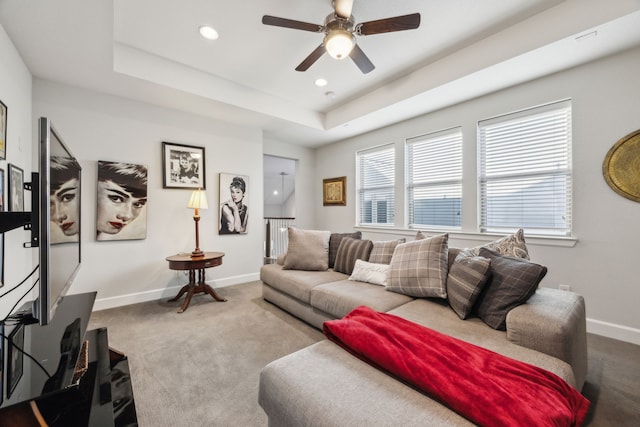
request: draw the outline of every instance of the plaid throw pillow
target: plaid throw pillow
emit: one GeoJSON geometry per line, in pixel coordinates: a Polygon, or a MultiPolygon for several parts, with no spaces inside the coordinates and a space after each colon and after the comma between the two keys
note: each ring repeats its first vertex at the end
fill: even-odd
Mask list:
{"type": "Polygon", "coordinates": [[[386,264],[390,264],[393,253],[398,244],[407,242],[405,238],[395,240],[387,241],[374,241],[372,250],[369,257],[369,262],[373,263],[386,264]]]}
{"type": "Polygon", "coordinates": [[[459,317],[463,320],[467,318],[470,314],[474,305],[489,277],[491,260],[487,258],[479,257],[467,256],[463,253],[458,255],[450,268],[447,280],[447,297],[449,304],[459,317]]]}
{"type": "Polygon", "coordinates": [[[502,255],[487,248],[479,248],[480,256],[491,259],[491,264],[490,268],[492,276],[478,299],[476,304],[478,316],[487,324],[495,329],[506,330],[506,321],[507,313],[512,309],[526,302],[535,292],[540,282],[547,273],[547,268],[520,258],[502,255]]]}
{"type": "Polygon", "coordinates": [[[448,271],[448,233],[421,240],[416,240],[406,243],[397,245],[391,260],[388,280],[386,288],[387,290],[415,297],[430,297],[447,298],[446,283],[448,271]]]}

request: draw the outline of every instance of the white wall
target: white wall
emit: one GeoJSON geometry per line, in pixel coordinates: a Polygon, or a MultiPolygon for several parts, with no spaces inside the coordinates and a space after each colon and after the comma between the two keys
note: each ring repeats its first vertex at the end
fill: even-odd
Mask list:
{"type": "MultiPolygon", "coordinates": [[[[402,181],[404,174],[403,147],[405,138],[454,126],[462,126],[465,141],[464,156],[465,177],[463,215],[464,240],[452,233],[451,246],[476,245],[479,237],[472,234],[477,230],[476,201],[476,128],[478,120],[565,98],[573,98],[574,222],[573,232],[578,241],[574,247],[549,246],[542,240],[533,239],[529,244],[532,260],[548,266],[549,271],[541,286],[551,287],[566,284],[586,298],[589,331],[633,342],[640,343],[640,316],[637,309],[640,293],[637,271],[637,263],[640,238],[640,204],[618,196],[607,185],[602,175],[602,163],[607,152],[616,141],[640,127],[640,80],[637,75],[640,65],[640,49],[636,49],[535,81],[508,89],[341,142],[320,148],[317,152],[317,179],[346,175],[348,182],[347,207],[323,207],[319,200],[313,200],[318,211],[316,227],[333,231],[350,230],[355,226],[355,150],[391,142],[396,144],[397,191],[396,224],[402,227],[405,214],[402,181]]],[[[395,235],[413,236],[414,232],[395,230],[390,234],[367,232],[364,237],[379,239],[391,238],[395,235]]]]}
{"type": "MultiPolygon", "coordinates": [[[[6,160],[0,160],[0,166],[4,171],[5,177],[4,188],[5,192],[4,197],[5,208],[8,209],[8,162],[23,169],[25,181],[29,181],[33,163],[32,144],[32,123],[31,110],[32,76],[5,32],[4,28],[0,25],[0,60],[0,99],[7,107],[7,121],[6,160]]],[[[30,240],[30,233],[21,228],[4,233],[4,286],[0,288],[0,294],[7,292],[25,278],[36,265],[37,249],[23,249],[22,244],[30,240]]],[[[0,315],[3,319],[15,303],[29,288],[34,281],[28,281],[20,288],[0,300],[0,315]]],[[[25,210],[30,211],[30,193],[25,191],[25,210]]],[[[32,299],[29,295],[24,301],[32,299]]]]}
{"type": "Polygon", "coordinates": [[[318,186],[321,191],[321,179],[319,185],[316,178],[315,155],[315,150],[308,148],[285,143],[273,140],[264,139],[264,154],[296,160],[295,175],[295,207],[293,210],[295,213],[297,227],[310,229],[316,227],[316,203],[319,196],[321,203],[322,192],[318,197],[317,190],[318,186]]]}
{"type": "Polygon", "coordinates": [[[207,281],[215,287],[255,280],[262,261],[262,130],[237,126],[133,101],[36,79],[33,88],[33,113],[30,117],[35,127],[38,116],[50,118],[74,155],[79,158],[83,171],[82,194],[82,266],[70,293],[98,291],[96,309],[172,296],[186,283],[186,276],[168,270],[167,256],[181,252],[191,252],[195,247],[193,211],[186,208],[191,191],[183,189],[162,189],[161,144],[165,141],[205,147],[206,191],[210,209],[201,211],[200,230],[200,247],[204,250],[226,252],[222,266],[207,270],[207,281]],[[148,165],[147,239],[142,240],[120,241],[95,241],[97,160],[130,162],[148,165]],[[249,231],[247,235],[218,235],[219,172],[248,175],[249,231]]]}

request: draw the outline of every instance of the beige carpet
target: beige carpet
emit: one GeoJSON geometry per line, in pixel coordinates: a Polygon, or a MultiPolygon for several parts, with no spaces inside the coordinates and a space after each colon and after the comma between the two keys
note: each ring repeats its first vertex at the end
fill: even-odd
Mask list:
{"type": "MultiPolygon", "coordinates": [[[[218,293],[229,300],[223,303],[215,302],[210,296],[202,294],[194,297],[188,310],[181,314],[176,313],[182,301],[169,303],[164,300],[133,305],[94,313],[89,327],[107,326],[111,346],[128,354],[139,421],[141,427],[182,427],[201,426],[266,427],[267,419],[257,402],[259,371],[269,362],[323,339],[322,333],[261,299],[260,281],[217,289],[218,293]]],[[[586,425],[598,427],[640,426],[640,347],[630,344],[590,334],[588,338],[589,354],[589,371],[583,393],[592,403],[586,425]]]]}
{"type": "Polygon", "coordinates": [[[321,332],[288,315],[261,298],[260,281],[217,289],[228,302],[215,302],[210,296],[203,294],[194,296],[187,311],[181,314],[176,313],[182,301],[170,303],[165,300],[150,302],[96,312],[91,317],[90,328],[107,326],[110,345],[128,355],[139,423],[141,427],[210,426],[267,426],[267,417],[257,403],[259,372],[269,362],[323,339],[321,332]]]}

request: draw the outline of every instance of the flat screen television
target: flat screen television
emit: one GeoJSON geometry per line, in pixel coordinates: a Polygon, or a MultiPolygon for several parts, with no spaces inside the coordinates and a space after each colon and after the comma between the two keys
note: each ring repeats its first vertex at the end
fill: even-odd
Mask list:
{"type": "Polygon", "coordinates": [[[39,118],[39,177],[32,179],[32,195],[31,234],[32,246],[36,244],[39,248],[39,294],[32,306],[33,317],[37,319],[40,325],[48,325],[58,306],[71,285],[79,270],[81,262],[81,240],[80,236],[81,224],[81,165],[65,144],[49,119],[39,118]]]}

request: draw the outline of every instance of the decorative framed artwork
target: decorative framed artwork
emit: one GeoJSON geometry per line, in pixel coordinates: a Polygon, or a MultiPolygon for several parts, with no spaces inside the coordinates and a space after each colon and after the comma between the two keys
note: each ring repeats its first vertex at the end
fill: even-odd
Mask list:
{"type": "Polygon", "coordinates": [[[22,169],[12,164],[8,164],[9,178],[9,211],[13,211],[20,212],[24,211],[24,173],[22,169]]]}
{"type": "Polygon", "coordinates": [[[346,206],[346,176],[333,178],[323,179],[323,206],[346,206]]]}
{"type": "Polygon", "coordinates": [[[6,105],[0,100],[0,160],[6,159],[6,150],[7,128],[7,118],[8,110],[6,105]]]}
{"type": "Polygon", "coordinates": [[[606,156],[603,163],[603,174],[606,182],[616,193],[628,199],[636,202],[640,202],[640,129],[625,136],[615,143],[609,151],[606,156]]]}
{"type": "Polygon", "coordinates": [[[14,328],[9,337],[9,342],[7,356],[7,399],[11,396],[23,374],[23,358],[24,338],[24,325],[20,324],[14,328]]]}
{"type": "Polygon", "coordinates": [[[162,147],[163,171],[163,188],[170,188],[205,189],[205,151],[204,147],[191,146],[182,144],[163,142],[162,147]]]}
{"type": "Polygon", "coordinates": [[[249,177],[244,175],[220,173],[219,180],[220,215],[219,232],[220,235],[229,234],[247,234],[248,214],[248,208],[247,204],[249,188],[248,189],[249,177]]]}
{"type": "Polygon", "coordinates": [[[147,198],[147,167],[143,165],[119,162],[98,161],[97,201],[96,239],[100,241],[109,240],[137,240],[146,238],[147,198]]]}

